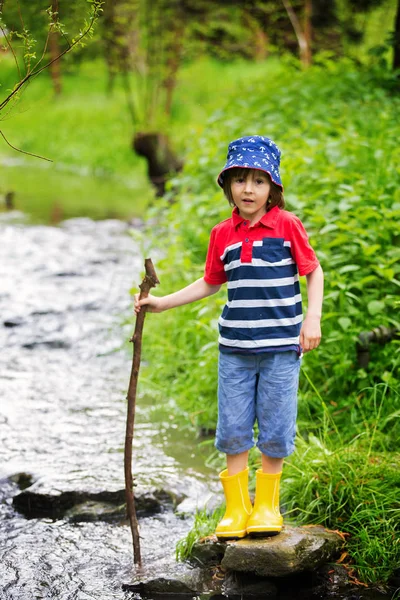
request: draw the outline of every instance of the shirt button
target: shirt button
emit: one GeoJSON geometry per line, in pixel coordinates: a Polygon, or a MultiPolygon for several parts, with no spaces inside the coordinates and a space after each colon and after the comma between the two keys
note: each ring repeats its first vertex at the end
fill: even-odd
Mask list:
{"type": "Polygon", "coordinates": [[[247,239],[246,237],[245,242],[248,243],[249,241],[248,237],[247,239]]]}
{"type": "Polygon", "coordinates": [[[247,221],[243,221],[243,225],[246,226],[247,225],[247,221]]]}

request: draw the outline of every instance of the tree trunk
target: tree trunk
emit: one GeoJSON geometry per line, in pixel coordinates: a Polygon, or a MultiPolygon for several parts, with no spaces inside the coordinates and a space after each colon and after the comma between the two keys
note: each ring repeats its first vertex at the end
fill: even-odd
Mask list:
{"type": "Polygon", "coordinates": [[[256,61],[262,61],[266,59],[268,55],[268,42],[269,42],[267,34],[261,24],[265,18],[261,12],[255,11],[252,16],[246,9],[243,15],[243,22],[245,27],[252,32],[253,39],[252,50],[252,57],[256,61]]]}
{"type": "Polygon", "coordinates": [[[305,0],[304,11],[304,35],[306,43],[306,50],[305,63],[307,66],[312,64],[312,4],[312,0],[305,0]]]}
{"type": "MultiPolygon", "coordinates": [[[[299,48],[300,61],[304,67],[308,67],[311,62],[311,52],[307,38],[301,26],[298,18],[289,0],[281,0],[284,6],[289,18],[293,28],[298,42],[299,48]]],[[[311,0],[306,0],[306,4],[311,4],[311,0]]],[[[306,15],[306,9],[305,12],[306,15]]]]}
{"type": "Polygon", "coordinates": [[[169,175],[177,172],[181,170],[183,166],[183,162],[177,157],[170,147],[168,138],[164,135],[156,132],[150,133],[139,133],[134,136],[133,145],[133,149],[137,154],[146,158],[148,165],[148,177],[156,189],[156,195],[160,197],[165,193],[165,184],[169,175]]]}
{"type": "Polygon", "coordinates": [[[163,86],[166,91],[165,113],[169,119],[171,115],[172,101],[174,91],[176,86],[177,72],[180,65],[183,44],[184,26],[184,19],[182,15],[178,15],[175,21],[174,35],[171,42],[166,49],[167,54],[166,69],[166,75],[163,81],[163,86]]]}
{"type": "Polygon", "coordinates": [[[261,61],[265,60],[268,56],[268,43],[269,43],[267,34],[261,27],[257,27],[255,34],[255,39],[254,44],[255,48],[254,53],[254,57],[256,61],[261,61]]]}
{"type": "MultiPolygon", "coordinates": [[[[62,91],[61,74],[61,60],[59,59],[57,60],[61,53],[59,42],[59,32],[52,30],[49,34],[49,44],[50,60],[52,61],[49,67],[50,75],[52,80],[53,86],[54,91],[56,95],[60,95],[62,91]]],[[[52,6],[51,8],[52,12],[56,14],[55,20],[58,21],[58,0],[52,0],[52,6]]]]}
{"type": "Polygon", "coordinates": [[[400,0],[398,0],[396,18],[395,22],[394,37],[393,69],[400,69],[400,0]]]}

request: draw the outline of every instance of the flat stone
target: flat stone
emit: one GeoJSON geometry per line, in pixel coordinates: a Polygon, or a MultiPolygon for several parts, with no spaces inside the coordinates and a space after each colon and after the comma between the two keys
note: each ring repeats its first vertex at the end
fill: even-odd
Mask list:
{"type": "MultiPolygon", "coordinates": [[[[59,491],[51,489],[41,483],[37,482],[13,497],[13,504],[14,508],[28,518],[68,519],[72,521],[93,521],[98,520],[111,521],[125,518],[126,513],[125,496],[125,490],[105,491],[94,492],[83,490],[71,490],[59,491]]],[[[177,500],[173,493],[166,490],[152,489],[148,490],[135,490],[135,504],[138,517],[153,515],[163,511],[165,507],[172,509],[176,504],[177,500]]]]}
{"type": "Polygon", "coordinates": [[[221,564],[224,569],[255,574],[260,576],[275,577],[282,577],[314,570],[333,559],[341,550],[344,542],[339,535],[320,526],[304,527],[297,527],[285,526],[280,534],[272,537],[258,538],[247,537],[242,540],[227,542],[224,556],[221,564]]]}

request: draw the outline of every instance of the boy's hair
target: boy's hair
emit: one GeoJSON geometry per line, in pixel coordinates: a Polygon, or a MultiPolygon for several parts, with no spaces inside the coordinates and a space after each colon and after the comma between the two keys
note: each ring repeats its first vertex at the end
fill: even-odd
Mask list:
{"type": "MultiPolygon", "coordinates": [[[[231,206],[235,206],[231,191],[231,183],[234,178],[241,177],[246,177],[252,171],[256,171],[257,169],[244,168],[240,167],[236,167],[225,170],[224,174],[223,181],[223,191],[231,206]]],[[[271,188],[270,191],[270,195],[268,205],[268,210],[276,206],[282,209],[285,207],[285,202],[282,189],[272,181],[270,175],[266,171],[262,171],[269,179],[271,188]]]]}

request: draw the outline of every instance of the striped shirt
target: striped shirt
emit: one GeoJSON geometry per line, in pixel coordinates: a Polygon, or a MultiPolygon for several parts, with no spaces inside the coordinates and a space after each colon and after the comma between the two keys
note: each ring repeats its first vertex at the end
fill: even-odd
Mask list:
{"type": "Polygon", "coordinates": [[[253,353],[299,349],[299,336],[302,320],[302,305],[299,281],[299,276],[311,273],[320,263],[309,243],[307,234],[300,220],[290,212],[274,207],[252,226],[234,209],[232,217],[214,227],[211,233],[206,263],[204,278],[208,284],[217,285],[227,282],[228,300],[219,319],[219,342],[221,352],[253,353]]]}

